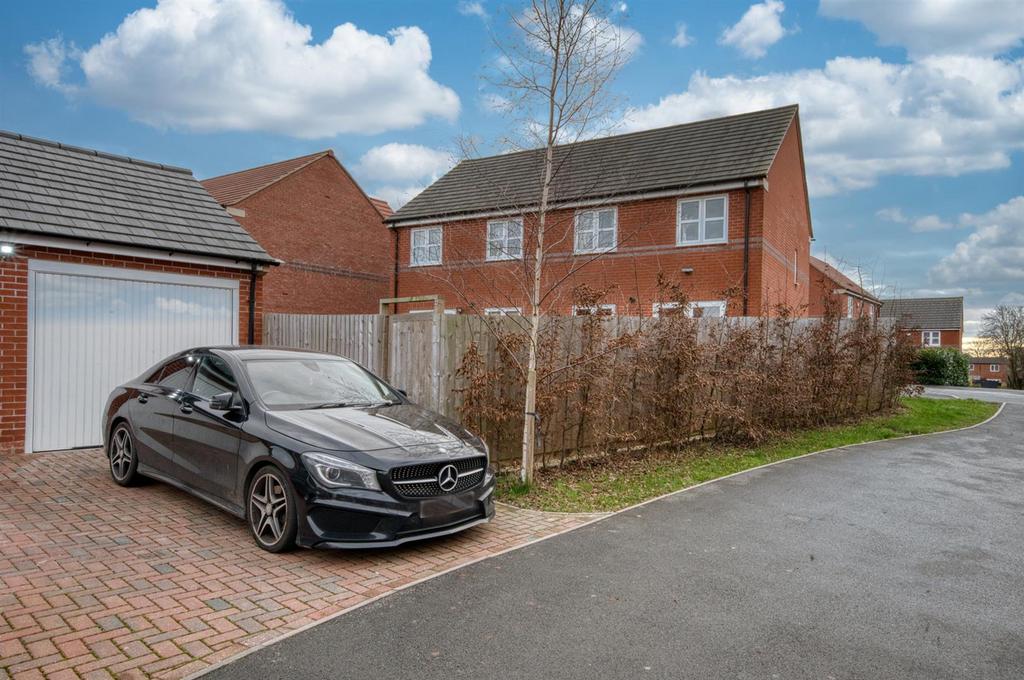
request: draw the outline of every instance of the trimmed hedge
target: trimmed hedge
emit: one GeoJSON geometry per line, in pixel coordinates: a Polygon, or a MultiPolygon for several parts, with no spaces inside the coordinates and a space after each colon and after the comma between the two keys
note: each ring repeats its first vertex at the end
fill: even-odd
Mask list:
{"type": "Polygon", "coordinates": [[[970,363],[967,355],[954,348],[926,348],[919,351],[912,367],[917,375],[919,383],[925,385],[942,385],[969,386],[969,369],[970,363]]]}

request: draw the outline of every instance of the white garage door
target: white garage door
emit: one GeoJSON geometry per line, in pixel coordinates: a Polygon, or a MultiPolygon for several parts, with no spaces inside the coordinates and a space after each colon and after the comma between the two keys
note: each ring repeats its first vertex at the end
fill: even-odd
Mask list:
{"type": "Polygon", "coordinates": [[[100,425],[104,404],[113,387],[137,376],[160,359],[191,346],[238,343],[238,281],[34,260],[29,263],[29,388],[27,408],[26,449],[32,452],[98,445],[102,440],[100,425]]]}

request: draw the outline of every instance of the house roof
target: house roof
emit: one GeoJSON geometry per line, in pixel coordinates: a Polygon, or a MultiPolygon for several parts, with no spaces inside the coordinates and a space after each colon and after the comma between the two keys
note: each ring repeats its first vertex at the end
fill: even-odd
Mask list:
{"type": "Polygon", "coordinates": [[[1005,357],[970,357],[970,363],[975,364],[997,364],[1004,365],[1008,363],[1008,359],[1005,357]]]}
{"type": "MultiPolygon", "coordinates": [[[[791,106],[584,141],[555,147],[556,177],[552,187],[553,204],[663,190],[681,189],[724,182],[765,177],[797,112],[798,106],[791,106]]],[[[482,158],[465,160],[400,208],[388,221],[394,222],[533,206],[538,204],[544,153],[543,148],[482,158]]]]}
{"type": "Polygon", "coordinates": [[[368,197],[371,202],[381,215],[385,219],[391,216],[394,212],[393,210],[385,199],[374,197],[368,197]]]}
{"type": "Polygon", "coordinates": [[[18,232],[146,248],[175,253],[188,253],[266,263],[277,263],[201,186],[189,170],[0,131],[0,231],[18,232]]]}
{"type": "Polygon", "coordinates": [[[836,268],[821,259],[811,256],[810,259],[810,265],[829,279],[840,288],[847,290],[859,296],[867,299],[873,302],[882,303],[879,299],[836,268]]]}
{"type": "Polygon", "coordinates": [[[937,330],[946,329],[962,329],[963,323],[963,297],[945,297],[941,298],[907,298],[883,300],[880,316],[884,318],[894,318],[900,321],[902,325],[916,328],[937,330]]]}
{"type": "Polygon", "coordinates": [[[326,156],[333,156],[333,151],[327,150],[206,179],[200,182],[221,205],[228,206],[234,205],[320,159],[326,156]]]}

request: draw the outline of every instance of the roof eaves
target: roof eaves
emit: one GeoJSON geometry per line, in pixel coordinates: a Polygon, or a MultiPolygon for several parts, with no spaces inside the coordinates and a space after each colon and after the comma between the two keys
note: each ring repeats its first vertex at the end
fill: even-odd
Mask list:
{"type": "MultiPolygon", "coordinates": [[[[233,206],[278,183],[326,156],[334,157],[333,150],[330,149],[308,155],[306,161],[283,174],[272,179],[248,192],[242,196],[222,205],[233,206]]],[[[202,180],[200,184],[213,180],[218,180],[237,175],[250,172],[295,159],[285,159],[287,160],[269,163],[202,180]]]]}

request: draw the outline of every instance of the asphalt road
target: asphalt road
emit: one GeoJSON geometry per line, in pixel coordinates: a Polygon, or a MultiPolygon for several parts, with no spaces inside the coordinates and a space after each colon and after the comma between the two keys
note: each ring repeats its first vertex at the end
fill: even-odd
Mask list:
{"type": "Polygon", "coordinates": [[[926,396],[937,396],[953,398],[970,399],[1012,404],[1017,404],[1024,407],[1024,391],[1001,388],[997,389],[939,386],[928,386],[924,388],[926,396]]]}
{"type": "Polygon", "coordinates": [[[598,678],[922,678],[1023,678],[1024,666],[1024,407],[1007,406],[995,421],[968,431],[872,444],[791,461],[680,493],[563,535],[439,577],[322,624],[215,670],[208,678],[557,678],[594,680],[598,678]]]}

